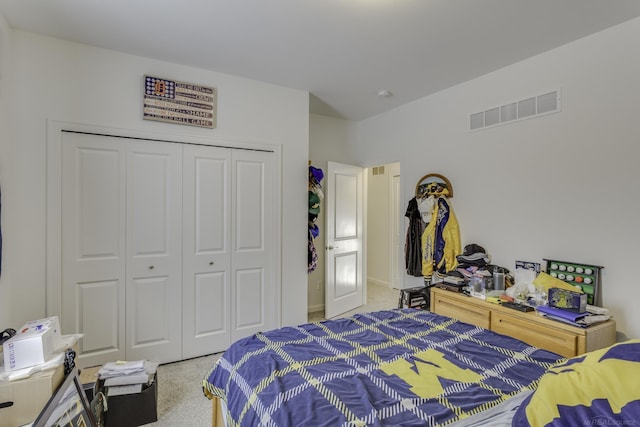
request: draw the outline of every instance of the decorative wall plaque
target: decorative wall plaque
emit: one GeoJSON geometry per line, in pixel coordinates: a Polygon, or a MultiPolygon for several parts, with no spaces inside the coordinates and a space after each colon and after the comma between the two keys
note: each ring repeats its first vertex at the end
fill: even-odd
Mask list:
{"type": "Polygon", "coordinates": [[[145,75],[145,80],[143,116],[144,119],[211,128],[215,128],[217,124],[217,89],[199,85],[145,75]]]}

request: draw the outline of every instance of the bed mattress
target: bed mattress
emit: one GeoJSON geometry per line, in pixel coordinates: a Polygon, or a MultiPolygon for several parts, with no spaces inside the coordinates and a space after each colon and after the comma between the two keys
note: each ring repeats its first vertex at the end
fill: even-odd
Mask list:
{"type": "Polygon", "coordinates": [[[396,309],[355,315],[351,317],[276,329],[239,340],[225,352],[203,382],[205,395],[219,397],[225,404],[227,425],[248,425],[283,426],[444,425],[468,418],[494,407],[514,396],[535,388],[545,370],[563,358],[559,355],[528,345],[521,341],[426,311],[414,309],[396,309]]]}

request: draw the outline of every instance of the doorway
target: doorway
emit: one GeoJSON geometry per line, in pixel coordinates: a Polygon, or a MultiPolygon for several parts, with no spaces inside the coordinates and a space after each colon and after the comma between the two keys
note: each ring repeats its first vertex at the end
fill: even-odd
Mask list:
{"type": "MultiPolygon", "coordinates": [[[[404,267],[404,208],[400,182],[401,170],[399,161],[363,169],[365,185],[364,209],[366,218],[365,243],[365,280],[363,284],[364,300],[368,300],[367,284],[374,284],[377,288],[398,289],[403,287],[404,267]]],[[[317,268],[308,274],[308,321],[316,321],[325,318],[325,289],[326,221],[327,209],[324,200],[318,218],[320,233],[314,241],[318,256],[317,268]]],[[[398,302],[394,299],[389,307],[395,306],[398,302]]]]}
{"type": "Polygon", "coordinates": [[[402,199],[400,181],[401,171],[399,162],[367,168],[367,173],[366,236],[367,282],[398,289],[402,287],[402,282],[404,267],[403,249],[404,243],[402,199]]]}

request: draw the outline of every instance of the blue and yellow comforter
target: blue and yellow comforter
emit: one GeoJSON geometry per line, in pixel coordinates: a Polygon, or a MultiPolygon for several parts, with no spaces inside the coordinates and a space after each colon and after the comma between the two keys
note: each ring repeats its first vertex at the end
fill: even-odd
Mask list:
{"type": "Polygon", "coordinates": [[[545,370],[562,358],[556,354],[530,346],[518,340],[426,311],[410,309],[397,309],[356,315],[352,317],[277,329],[239,340],[226,351],[203,382],[205,396],[222,398],[227,409],[226,418],[230,426],[393,426],[416,426],[448,424],[492,407],[524,390],[534,389],[545,370]]]}

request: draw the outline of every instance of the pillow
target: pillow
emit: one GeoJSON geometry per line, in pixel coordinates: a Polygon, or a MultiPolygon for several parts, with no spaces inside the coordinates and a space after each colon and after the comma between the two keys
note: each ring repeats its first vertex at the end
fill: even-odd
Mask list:
{"type": "Polygon", "coordinates": [[[521,404],[512,421],[512,426],[529,426],[533,427],[552,426],[556,427],[596,425],[632,425],[640,419],[640,339],[615,344],[606,348],[590,352],[564,361],[547,370],[540,380],[538,388],[521,404]]]}

